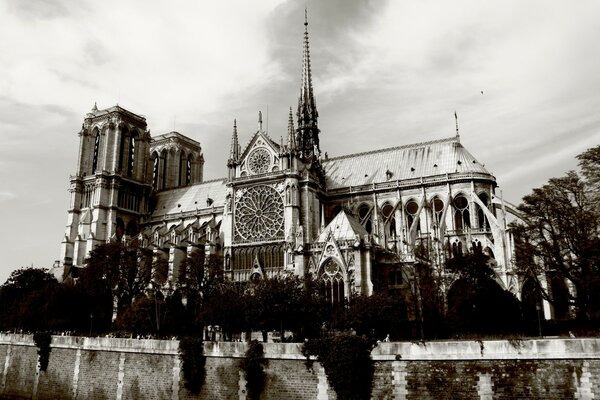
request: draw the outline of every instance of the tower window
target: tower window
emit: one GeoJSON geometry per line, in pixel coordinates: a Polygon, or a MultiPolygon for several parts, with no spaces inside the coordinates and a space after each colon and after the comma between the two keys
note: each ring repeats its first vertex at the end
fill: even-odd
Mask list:
{"type": "Polygon", "coordinates": [[[98,160],[99,147],[100,139],[100,134],[97,130],[95,137],[94,149],[92,167],[92,175],[96,172],[98,160]]]}
{"type": "Polygon", "coordinates": [[[132,134],[131,138],[130,136],[128,153],[127,172],[127,176],[129,177],[133,176],[134,167],[135,159],[135,138],[132,134]]]}
{"type": "Polygon", "coordinates": [[[153,160],[153,167],[152,184],[154,191],[158,190],[158,184],[159,164],[159,158],[157,155],[153,160]]]}
{"type": "Polygon", "coordinates": [[[186,165],[186,180],[185,184],[188,185],[191,183],[191,166],[192,164],[191,157],[188,157],[186,165]]]}

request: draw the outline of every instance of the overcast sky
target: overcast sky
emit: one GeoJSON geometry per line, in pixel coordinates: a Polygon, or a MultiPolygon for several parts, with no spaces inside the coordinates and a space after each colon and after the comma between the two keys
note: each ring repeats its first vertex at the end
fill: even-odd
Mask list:
{"type": "Polygon", "coordinates": [[[49,267],[57,259],[67,219],[69,175],[75,173],[79,131],[85,115],[97,101],[99,109],[117,104],[146,117],[153,135],[176,130],[202,143],[206,179],[224,177],[233,121],[236,117],[242,146],[256,129],[258,110],[262,110],[274,140],[286,133],[289,106],[296,107],[300,84],[304,7],[308,4],[314,90],[320,115],[321,149],[333,156],[453,136],[455,109],[458,114],[462,144],[495,175],[505,198],[514,203],[548,179],[576,167],[575,155],[600,143],[600,2],[590,0],[438,1],[392,1],[326,0],[124,1],[0,0],[0,282],[4,282],[11,270],[23,266],[49,267]]]}

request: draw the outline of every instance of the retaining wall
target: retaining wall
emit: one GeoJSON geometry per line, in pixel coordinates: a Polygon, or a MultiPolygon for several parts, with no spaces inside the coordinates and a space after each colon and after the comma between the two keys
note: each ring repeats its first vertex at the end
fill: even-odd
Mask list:
{"type": "MultiPolygon", "coordinates": [[[[518,341],[465,341],[414,343],[380,343],[372,352],[375,368],[372,399],[587,399],[600,398],[600,339],[542,339],[518,341]]],[[[194,395],[184,389],[177,341],[53,336],[49,364],[46,372],[39,371],[37,364],[37,349],[30,335],[0,334],[0,398],[77,399],[246,399],[245,381],[238,365],[246,350],[246,343],[205,342],[206,379],[200,395],[194,395]]],[[[323,369],[316,362],[309,371],[300,350],[301,344],[281,344],[269,343],[264,345],[268,365],[266,369],[267,382],[262,399],[336,399],[329,386],[323,369]]]]}

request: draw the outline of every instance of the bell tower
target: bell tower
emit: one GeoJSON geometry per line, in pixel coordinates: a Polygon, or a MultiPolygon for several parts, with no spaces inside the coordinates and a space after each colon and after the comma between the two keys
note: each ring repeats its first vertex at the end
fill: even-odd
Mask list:
{"type": "Polygon", "coordinates": [[[65,268],[65,274],[73,266],[84,266],[86,257],[95,245],[112,240],[120,240],[125,237],[136,235],[139,231],[140,218],[147,212],[152,179],[148,163],[150,137],[145,118],[126,110],[118,105],[101,111],[95,105],[85,117],[81,130],[78,134],[80,138],[79,153],[76,173],[70,177],[70,186],[69,190],[71,194],[66,231],[62,242],[60,259],[65,268]]]}

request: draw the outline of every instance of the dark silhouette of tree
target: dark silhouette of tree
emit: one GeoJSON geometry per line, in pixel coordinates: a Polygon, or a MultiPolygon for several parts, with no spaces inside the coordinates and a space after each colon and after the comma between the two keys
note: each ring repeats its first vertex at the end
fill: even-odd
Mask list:
{"type": "Polygon", "coordinates": [[[452,285],[448,293],[448,302],[447,319],[450,330],[455,334],[511,334],[522,333],[522,315],[520,303],[514,294],[502,288],[495,278],[495,273],[492,267],[488,256],[479,251],[454,256],[446,261],[446,269],[454,273],[457,279],[452,285]]]}
{"type": "Polygon", "coordinates": [[[33,330],[38,329],[40,325],[44,325],[41,317],[39,308],[31,307],[35,300],[41,297],[43,293],[49,293],[49,289],[57,285],[58,283],[54,276],[45,269],[39,268],[28,267],[13,271],[4,284],[0,288],[0,310],[0,324],[3,329],[20,329],[33,330]]]}
{"type": "Polygon", "coordinates": [[[407,306],[402,296],[395,296],[384,293],[381,293],[370,296],[359,296],[355,297],[349,302],[349,306],[344,312],[344,329],[354,329],[358,335],[364,335],[375,340],[380,339],[384,339],[388,333],[393,340],[410,337],[410,331],[407,319],[407,306]]]}
{"type": "Polygon", "coordinates": [[[90,311],[94,314],[94,318],[105,326],[112,317],[113,313],[118,313],[128,306],[132,304],[133,300],[144,295],[149,286],[153,282],[153,278],[163,279],[165,266],[164,262],[157,265],[153,263],[151,250],[140,248],[136,240],[126,245],[121,242],[115,242],[98,245],[91,251],[85,267],[79,273],[79,283],[94,299],[94,309],[90,311]]]}
{"type": "Polygon", "coordinates": [[[535,282],[538,291],[549,301],[556,303],[557,299],[547,289],[552,281],[556,283],[562,281],[563,285],[553,285],[564,287],[567,281],[575,287],[575,293],[566,295],[568,304],[575,306],[577,319],[582,320],[600,317],[600,216],[598,199],[600,195],[599,187],[600,177],[600,146],[587,150],[578,157],[582,175],[572,170],[562,177],[550,179],[547,184],[527,195],[518,209],[522,220],[512,225],[515,238],[516,264],[519,272],[527,278],[535,282]]]}

